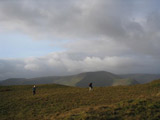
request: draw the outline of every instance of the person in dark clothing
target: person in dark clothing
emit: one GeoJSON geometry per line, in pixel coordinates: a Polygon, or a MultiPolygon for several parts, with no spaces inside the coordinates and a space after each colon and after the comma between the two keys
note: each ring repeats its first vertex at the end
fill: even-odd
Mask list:
{"type": "Polygon", "coordinates": [[[36,93],[36,86],[34,85],[32,89],[33,91],[33,95],[37,94],[36,93]]]}
{"type": "Polygon", "coordinates": [[[89,83],[89,90],[90,92],[93,88],[92,83],[89,83]]]}

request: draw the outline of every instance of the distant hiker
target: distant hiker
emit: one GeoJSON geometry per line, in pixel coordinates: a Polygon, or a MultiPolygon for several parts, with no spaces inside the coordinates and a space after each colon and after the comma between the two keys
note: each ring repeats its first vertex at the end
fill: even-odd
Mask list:
{"type": "Polygon", "coordinates": [[[34,85],[32,89],[33,91],[33,95],[37,94],[36,93],[36,86],[34,85]]]}
{"type": "Polygon", "coordinates": [[[89,90],[90,92],[93,88],[92,83],[89,83],[89,90]]]}

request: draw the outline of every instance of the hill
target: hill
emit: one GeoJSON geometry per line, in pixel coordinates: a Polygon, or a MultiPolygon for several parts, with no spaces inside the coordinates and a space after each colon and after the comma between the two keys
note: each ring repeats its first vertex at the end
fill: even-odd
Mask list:
{"type": "Polygon", "coordinates": [[[34,97],[32,94],[32,85],[18,86],[0,86],[0,116],[1,120],[7,120],[11,119],[22,120],[65,120],[158,120],[160,116],[160,80],[157,80],[150,83],[142,85],[126,86],[97,87],[95,87],[93,91],[89,92],[87,88],[79,88],[53,84],[47,85],[37,85],[37,93],[34,97]]]}
{"type": "Polygon", "coordinates": [[[50,84],[54,83],[59,84],[71,86],[86,87],[87,87],[90,82],[92,82],[94,86],[105,86],[122,85],[131,85],[138,84],[138,82],[134,80],[130,79],[125,79],[120,77],[120,76],[107,72],[103,71],[99,71],[97,72],[90,72],[82,73],[77,75],[67,76],[57,76],[43,77],[28,79],[22,78],[18,78],[8,79],[1,82],[0,81],[0,85],[25,85],[42,84],[50,84]]]}
{"type": "Polygon", "coordinates": [[[117,75],[116,75],[112,73],[103,71],[98,71],[100,72],[90,72],[79,74],[84,77],[83,78],[83,79],[80,80],[76,85],[76,86],[83,87],[85,86],[86,87],[89,85],[87,84],[91,82],[95,85],[93,86],[106,86],[121,85],[131,85],[138,84],[138,82],[134,80],[130,79],[123,79],[117,75]]]}
{"type": "Polygon", "coordinates": [[[118,75],[121,77],[125,79],[126,78],[128,78],[138,81],[138,83],[142,84],[150,82],[156,79],[160,79],[160,74],[125,74],[123,75],[118,75]]]}

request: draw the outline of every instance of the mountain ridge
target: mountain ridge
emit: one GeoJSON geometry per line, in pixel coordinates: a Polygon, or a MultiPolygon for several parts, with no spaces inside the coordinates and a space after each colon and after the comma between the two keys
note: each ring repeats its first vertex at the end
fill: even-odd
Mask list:
{"type": "Polygon", "coordinates": [[[160,74],[150,74],[144,73],[146,74],[139,73],[135,74],[124,74],[118,75],[123,78],[128,78],[133,79],[137,81],[141,84],[148,83],[154,80],[159,79],[160,79],[160,74]]]}
{"type": "Polygon", "coordinates": [[[88,83],[92,82],[94,86],[100,86],[98,87],[104,86],[127,85],[131,85],[138,84],[138,82],[132,79],[128,79],[120,77],[120,76],[109,72],[103,71],[98,71],[94,72],[84,72],[79,74],[66,76],[56,76],[40,77],[27,79],[25,78],[11,78],[0,82],[0,85],[23,85],[40,84],[50,84],[54,83],[59,84],[71,86],[83,87],[87,87],[88,85],[88,83]],[[119,82],[120,81],[122,82],[119,82]]]}

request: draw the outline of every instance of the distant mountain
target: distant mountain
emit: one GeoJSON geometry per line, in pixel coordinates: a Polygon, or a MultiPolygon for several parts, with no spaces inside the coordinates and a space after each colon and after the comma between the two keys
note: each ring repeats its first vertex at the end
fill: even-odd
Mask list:
{"type": "Polygon", "coordinates": [[[112,73],[107,72],[103,71],[98,71],[100,72],[90,72],[79,74],[84,77],[80,80],[80,81],[76,83],[76,86],[85,87],[83,86],[87,87],[88,83],[92,82],[94,85],[95,86],[111,86],[115,85],[113,86],[118,85],[129,85],[138,84],[138,82],[134,80],[128,79],[124,79],[119,76],[112,73]],[[133,81],[135,82],[132,82],[133,81]]]}
{"type": "Polygon", "coordinates": [[[123,78],[118,75],[104,71],[100,71],[96,72],[87,72],[76,75],[68,76],[57,76],[41,77],[29,79],[21,78],[11,78],[0,82],[0,85],[25,85],[42,84],[50,84],[54,83],[59,84],[71,86],[86,87],[87,87],[90,82],[92,82],[94,86],[109,86],[126,85],[132,85],[137,84],[139,83],[135,80],[128,78],[123,78]]]}
{"type": "Polygon", "coordinates": [[[126,74],[122,75],[118,75],[121,77],[125,79],[128,78],[132,79],[137,81],[141,84],[147,83],[157,79],[160,79],[160,74],[126,74]]]}
{"type": "Polygon", "coordinates": [[[10,78],[2,81],[0,81],[0,85],[24,85],[25,81],[29,80],[28,79],[22,78],[10,78]]]}

